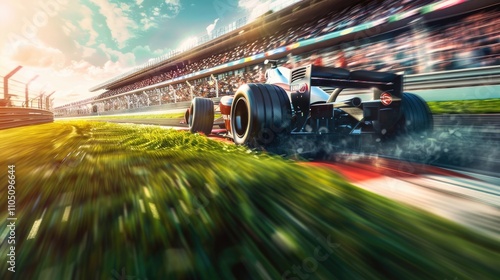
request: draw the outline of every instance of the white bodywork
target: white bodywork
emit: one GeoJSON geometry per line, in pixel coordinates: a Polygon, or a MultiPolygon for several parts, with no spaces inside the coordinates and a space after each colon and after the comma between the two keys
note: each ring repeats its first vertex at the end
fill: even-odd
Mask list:
{"type": "MultiPolygon", "coordinates": [[[[287,68],[283,67],[278,67],[276,68],[268,69],[266,72],[266,83],[276,85],[282,87],[287,93],[290,100],[291,100],[290,94],[289,83],[289,79],[291,70],[287,68]]],[[[310,103],[321,101],[327,101],[330,95],[318,87],[311,87],[310,103]]]]}

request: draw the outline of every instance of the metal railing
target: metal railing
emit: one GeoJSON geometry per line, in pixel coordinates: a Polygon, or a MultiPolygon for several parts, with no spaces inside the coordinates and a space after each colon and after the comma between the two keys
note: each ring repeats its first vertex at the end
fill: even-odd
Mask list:
{"type": "Polygon", "coordinates": [[[438,72],[409,75],[406,77],[405,84],[411,89],[435,89],[440,88],[463,87],[468,87],[486,85],[496,85],[500,84],[500,66],[490,66],[485,67],[438,72]]]}
{"type": "Polygon", "coordinates": [[[35,86],[34,90],[33,88],[32,82],[36,80],[39,76],[39,75],[32,76],[28,81],[20,81],[12,78],[17,72],[23,68],[23,66],[19,66],[10,71],[7,75],[4,76],[0,75],[0,80],[4,80],[0,84],[0,91],[3,93],[0,97],[0,107],[14,107],[33,108],[49,110],[53,107],[53,98],[50,97],[56,92],[54,90],[50,93],[45,91],[45,84],[42,88],[35,86]]]}

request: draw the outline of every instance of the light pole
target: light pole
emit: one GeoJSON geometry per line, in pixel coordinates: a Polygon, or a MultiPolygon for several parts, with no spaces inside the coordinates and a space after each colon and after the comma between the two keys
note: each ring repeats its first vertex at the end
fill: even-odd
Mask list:
{"type": "Polygon", "coordinates": [[[190,90],[191,100],[194,98],[193,93],[193,86],[189,83],[190,82],[186,80],[186,82],[189,86],[190,90]]]}
{"type": "Polygon", "coordinates": [[[171,83],[169,86],[169,87],[171,91],[170,90],[170,94],[173,93],[174,99],[174,103],[177,103],[177,95],[175,90],[173,86],[172,85],[171,83]]]}
{"type": "Polygon", "coordinates": [[[213,74],[211,74],[210,78],[214,81],[215,85],[216,92],[216,96],[218,99],[219,95],[218,80],[215,78],[213,74]]]}
{"type": "Polygon", "coordinates": [[[56,92],[54,91],[52,92],[46,96],[46,110],[50,110],[50,97],[56,92]]]}
{"type": "Polygon", "coordinates": [[[17,66],[17,67],[7,74],[4,78],[4,99],[6,99],[7,100],[9,96],[8,89],[8,79],[12,76],[22,68],[22,66],[17,66]]]}
{"type": "Polygon", "coordinates": [[[16,73],[23,67],[21,66],[17,66],[17,67],[10,71],[4,78],[4,99],[6,103],[5,107],[6,106],[11,106],[10,101],[9,103],[10,97],[10,96],[8,88],[8,79],[16,73]]]}
{"type": "Polygon", "coordinates": [[[38,104],[38,108],[41,109],[43,109],[43,99],[46,92],[44,90],[39,96],[38,104]]]}
{"type": "Polygon", "coordinates": [[[25,107],[28,108],[29,106],[29,84],[39,77],[39,75],[35,75],[34,77],[29,80],[26,84],[25,89],[25,107]]]}

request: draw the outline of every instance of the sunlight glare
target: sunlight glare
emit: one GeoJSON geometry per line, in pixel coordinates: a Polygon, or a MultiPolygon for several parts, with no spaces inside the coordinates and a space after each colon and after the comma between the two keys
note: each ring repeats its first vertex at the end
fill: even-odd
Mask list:
{"type": "Polygon", "coordinates": [[[14,10],[10,7],[8,3],[2,2],[0,2],[0,24],[5,24],[10,22],[10,21],[13,17],[14,10]]]}

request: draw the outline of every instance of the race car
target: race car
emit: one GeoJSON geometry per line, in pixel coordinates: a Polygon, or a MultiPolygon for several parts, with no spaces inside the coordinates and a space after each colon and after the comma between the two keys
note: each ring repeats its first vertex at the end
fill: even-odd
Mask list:
{"type": "MultiPolygon", "coordinates": [[[[223,121],[222,127],[226,128],[224,135],[240,145],[246,145],[250,147],[279,145],[285,140],[293,136],[310,136],[315,139],[323,135],[333,142],[364,135],[373,135],[377,139],[391,139],[397,135],[413,133],[429,130],[433,128],[433,119],[429,108],[424,100],[417,95],[403,92],[403,74],[358,70],[353,72],[343,68],[325,67],[310,65],[290,69],[277,66],[277,61],[265,61],[272,66],[266,72],[266,84],[251,83],[240,86],[234,95],[221,97],[219,106],[223,121]],[[365,101],[356,96],[340,101],[336,101],[343,89],[361,89],[372,96],[369,100],[365,101]]],[[[194,98],[184,117],[191,133],[210,134],[214,125],[214,103],[211,99],[201,98],[194,98]]]]}

